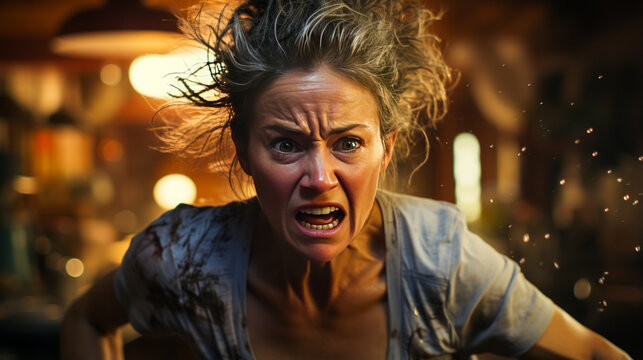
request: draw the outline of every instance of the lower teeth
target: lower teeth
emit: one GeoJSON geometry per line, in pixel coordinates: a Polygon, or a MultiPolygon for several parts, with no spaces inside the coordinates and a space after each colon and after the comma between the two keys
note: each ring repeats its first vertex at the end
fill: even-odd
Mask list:
{"type": "Polygon", "coordinates": [[[304,221],[300,221],[300,224],[308,228],[319,230],[331,229],[338,225],[339,221],[338,218],[331,223],[329,224],[319,225],[311,224],[304,221]]]}

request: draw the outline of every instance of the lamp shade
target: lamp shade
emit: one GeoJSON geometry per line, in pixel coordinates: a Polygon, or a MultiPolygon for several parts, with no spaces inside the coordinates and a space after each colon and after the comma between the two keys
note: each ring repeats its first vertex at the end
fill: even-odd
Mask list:
{"type": "Polygon", "coordinates": [[[82,11],[74,15],[65,22],[51,43],[52,51],[57,54],[64,55],[92,57],[112,57],[129,58],[148,53],[164,53],[173,48],[178,37],[176,16],[168,12],[149,8],[141,4],[139,0],[108,0],[104,7],[82,11]]]}

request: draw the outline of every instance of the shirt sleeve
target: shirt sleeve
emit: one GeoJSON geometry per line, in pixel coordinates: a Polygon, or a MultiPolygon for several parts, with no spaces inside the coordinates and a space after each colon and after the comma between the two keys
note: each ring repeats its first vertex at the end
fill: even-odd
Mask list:
{"type": "Polygon", "coordinates": [[[517,356],[529,350],[540,337],[548,325],[553,313],[554,306],[551,300],[541,293],[534,285],[527,281],[515,262],[500,254],[476,235],[469,231],[462,217],[457,217],[452,238],[453,254],[447,294],[447,311],[452,319],[461,349],[467,353],[491,352],[506,356],[517,356]]]}
{"type": "Polygon", "coordinates": [[[173,222],[176,209],[166,213],[152,223],[145,229],[133,237],[132,241],[115,276],[114,287],[116,298],[126,311],[133,327],[142,334],[155,335],[166,333],[175,328],[177,320],[176,313],[172,311],[174,302],[178,297],[178,289],[175,285],[174,274],[176,270],[171,252],[171,247],[162,240],[163,236],[173,226],[177,226],[173,222]]]}

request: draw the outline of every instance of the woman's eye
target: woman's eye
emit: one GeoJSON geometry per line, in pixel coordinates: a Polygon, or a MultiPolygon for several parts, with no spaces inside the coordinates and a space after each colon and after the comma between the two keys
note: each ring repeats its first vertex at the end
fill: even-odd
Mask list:
{"type": "Polygon", "coordinates": [[[338,150],[346,152],[349,152],[354,151],[361,147],[362,143],[359,139],[351,138],[345,138],[341,140],[340,141],[338,145],[338,150]]]}
{"type": "Polygon", "coordinates": [[[273,148],[280,152],[285,153],[289,153],[294,151],[295,149],[295,145],[293,141],[291,140],[285,139],[281,139],[273,143],[273,148]]]}

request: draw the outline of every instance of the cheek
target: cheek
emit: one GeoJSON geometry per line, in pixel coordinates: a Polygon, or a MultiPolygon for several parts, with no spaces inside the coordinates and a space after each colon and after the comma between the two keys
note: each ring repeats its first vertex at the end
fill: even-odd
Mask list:
{"type": "Polygon", "coordinates": [[[344,168],[341,175],[345,186],[345,191],[347,192],[358,217],[357,221],[362,222],[364,216],[368,216],[378,186],[379,177],[381,166],[381,157],[374,156],[364,160],[357,165],[353,164],[344,168]]]}
{"type": "MultiPolygon", "coordinates": [[[[275,209],[285,207],[294,188],[298,180],[297,170],[290,167],[264,165],[260,167],[256,167],[253,172],[253,179],[258,197],[265,204],[275,209]]],[[[265,161],[258,164],[271,164],[265,161]]]]}

